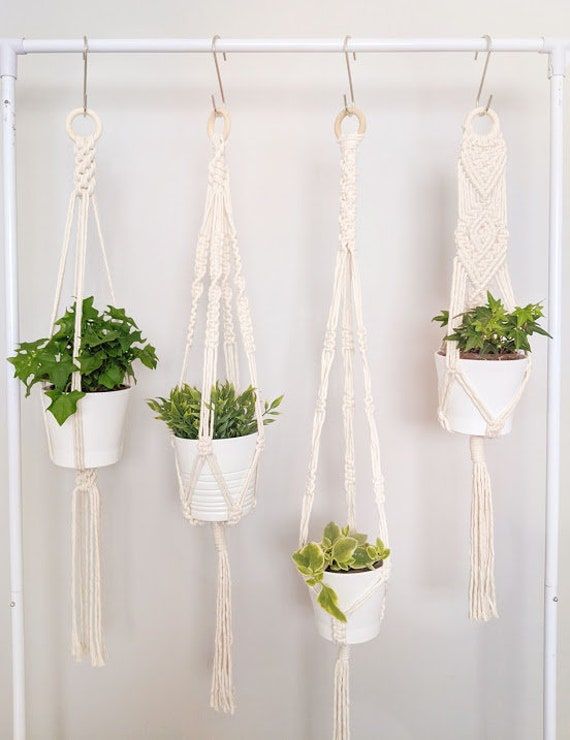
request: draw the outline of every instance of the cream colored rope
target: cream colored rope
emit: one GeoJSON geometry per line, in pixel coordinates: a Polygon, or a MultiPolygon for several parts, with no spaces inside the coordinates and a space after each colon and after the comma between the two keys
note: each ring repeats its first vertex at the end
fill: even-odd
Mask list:
{"type": "MultiPolygon", "coordinates": [[[[300,546],[305,545],[309,538],[309,525],[316,492],[317,474],[322,432],[326,416],[330,376],[335,355],[337,330],[340,323],[344,381],[342,403],[344,438],[344,483],[348,525],[356,528],[356,494],[354,420],[355,401],[354,388],[354,353],[356,344],[362,366],[364,393],[364,410],[368,428],[374,498],[378,517],[378,535],[387,546],[389,542],[385,510],[384,484],[380,460],[380,448],[375,416],[371,376],[367,355],[366,331],[364,326],[361,289],[356,249],[357,149],[363,137],[361,133],[340,135],[341,168],[339,231],[339,248],[337,253],[332,298],[328,316],[321,358],[320,379],[312,430],[311,451],[307,481],[303,498],[299,537],[300,546]]],[[[349,716],[349,647],[346,636],[346,625],[331,617],[331,633],[339,649],[335,667],[334,740],[348,740],[350,735],[349,716]]],[[[348,619],[380,588],[385,587],[391,573],[391,561],[387,561],[379,571],[374,583],[345,610],[348,619]]],[[[385,601],[383,597],[380,619],[384,617],[385,601]]]]}
{"type": "MultiPolygon", "coordinates": [[[[98,488],[96,470],[86,469],[81,404],[72,418],[74,437],[74,455],[76,470],[76,479],[72,497],[72,582],[71,591],[72,613],[72,654],[78,660],[88,657],[94,666],[101,666],[105,664],[101,610],[100,520],[100,493],[98,488]]],[[[84,136],[77,135],[73,127],[74,120],[84,112],[82,108],[70,112],[66,122],[67,131],[74,144],[74,188],[69,198],[49,333],[54,333],[59,312],[74,223],[76,221],[73,290],[75,302],[75,314],[72,356],[76,364],[80,350],[89,213],[93,212],[98,239],[112,302],[116,303],[95,195],[96,143],[101,133],[101,121],[94,111],[88,110],[86,114],[95,127],[94,133],[84,136]]],[[[53,457],[53,449],[50,430],[46,420],[47,406],[43,398],[44,419],[50,453],[53,457]]],[[[72,390],[81,390],[81,372],[77,371],[72,374],[72,390]]]]}
{"type": "Polygon", "coordinates": [[[218,711],[233,713],[235,705],[232,671],[231,575],[226,543],[226,525],[234,525],[243,517],[245,499],[252,486],[254,491],[259,460],[264,446],[263,408],[258,384],[252,323],[232,211],[228,169],[225,158],[226,140],[229,129],[229,114],[224,110],[222,114],[227,125],[223,135],[215,132],[212,118],[209,123],[212,154],[208,167],[208,184],[203,218],[196,249],[189,321],[186,336],[186,342],[179,382],[180,387],[186,382],[191,351],[194,341],[200,301],[205,291],[207,296],[205,333],[201,388],[202,392],[198,450],[189,475],[182,474],[176,454],[175,461],[183,515],[193,524],[203,523],[193,514],[192,501],[196,485],[204,468],[209,468],[227,506],[228,520],[212,524],[218,557],[218,580],[216,629],[210,705],[218,711]],[[255,412],[257,427],[256,447],[237,501],[231,494],[213,447],[214,414],[210,409],[211,391],[218,378],[218,358],[220,341],[222,342],[226,377],[237,389],[239,382],[238,339],[235,329],[236,318],[245,356],[250,383],[256,390],[255,412]]]}
{"type": "MultiPolygon", "coordinates": [[[[496,287],[503,298],[506,308],[511,312],[516,306],[507,264],[508,239],[506,197],[506,145],[500,129],[498,115],[491,109],[477,108],[469,113],[465,121],[458,167],[458,220],[455,235],[456,248],[449,306],[449,333],[461,323],[461,314],[470,308],[486,302],[486,292],[496,287]],[[472,125],[482,114],[489,117],[492,129],[486,134],[477,134],[472,125]]],[[[485,463],[483,437],[472,437],[473,486],[471,524],[471,577],[469,593],[469,612],[471,618],[485,621],[497,615],[494,573],[494,552],[491,480],[485,463]]],[[[451,390],[455,384],[460,387],[484,420],[488,438],[499,435],[521,398],[530,375],[531,365],[529,357],[522,381],[513,397],[499,414],[491,413],[460,366],[460,353],[456,342],[447,341],[446,346],[446,371],[439,390],[438,418],[445,430],[451,430],[447,412],[451,390]]]]}

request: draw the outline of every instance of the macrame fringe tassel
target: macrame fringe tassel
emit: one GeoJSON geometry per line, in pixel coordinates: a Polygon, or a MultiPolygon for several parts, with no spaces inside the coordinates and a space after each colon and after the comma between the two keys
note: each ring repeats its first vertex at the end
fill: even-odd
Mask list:
{"type": "Polygon", "coordinates": [[[88,657],[94,667],[105,665],[101,612],[100,527],[100,495],[98,490],[95,470],[77,470],[76,483],[72,496],[72,656],[79,661],[88,657]]]}
{"type": "Polygon", "coordinates": [[[334,740],[349,740],[350,736],[349,715],[349,646],[346,644],[339,645],[337,658],[335,666],[334,681],[334,740]]]}
{"type": "Polygon", "coordinates": [[[471,566],[469,615],[472,620],[486,621],[497,616],[494,571],[494,532],[491,482],[484,456],[484,437],[474,436],[469,438],[473,466],[473,476],[471,522],[471,566]]]}
{"type": "Polygon", "coordinates": [[[213,530],[215,543],[218,554],[218,579],[215,646],[210,702],[210,706],[217,711],[233,714],[235,708],[232,675],[232,660],[231,651],[233,639],[232,632],[231,587],[231,575],[225,535],[225,523],[214,523],[213,530]]]}

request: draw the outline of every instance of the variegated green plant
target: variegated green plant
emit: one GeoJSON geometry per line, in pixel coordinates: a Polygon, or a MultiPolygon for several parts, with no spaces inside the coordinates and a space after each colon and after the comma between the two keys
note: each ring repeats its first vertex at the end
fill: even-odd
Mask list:
{"type": "Polygon", "coordinates": [[[339,621],[346,622],[346,616],[338,606],[338,598],[335,590],[323,582],[325,571],[340,572],[357,572],[380,567],[390,554],[390,550],[384,546],[383,542],[378,538],[374,544],[369,543],[367,535],[351,530],[348,526],[342,527],[331,521],[325,528],[320,542],[310,542],[293,553],[292,557],[298,570],[304,578],[308,586],[318,590],[317,601],[324,610],[339,621]]]}

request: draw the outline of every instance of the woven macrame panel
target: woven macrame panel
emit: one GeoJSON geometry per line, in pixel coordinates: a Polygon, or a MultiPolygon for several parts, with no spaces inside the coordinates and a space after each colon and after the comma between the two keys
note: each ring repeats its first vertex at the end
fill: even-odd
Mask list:
{"type": "MultiPolygon", "coordinates": [[[[501,295],[508,311],[516,308],[507,262],[508,240],[506,190],[506,147],[497,114],[491,109],[476,108],[467,115],[464,125],[458,167],[458,219],[455,234],[456,251],[449,304],[449,333],[461,322],[461,315],[470,308],[486,303],[488,291],[501,295]],[[474,126],[485,115],[491,127],[484,133],[479,133],[474,126]]],[[[481,396],[468,370],[469,362],[462,359],[456,342],[445,341],[445,371],[439,385],[438,418],[444,429],[453,431],[447,413],[452,392],[457,388],[464,393],[484,422],[485,435],[471,436],[470,447],[473,470],[471,520],[471,573],[469,591],[469,614],[472,619],[485,621],[498,615],[494,574],[494,531],[491,481],[485,460],[484,437],[499,436],[510,419],[522,395],[530,374],[530,357],[516,362],[526,362],[518,387],[499,412],[492,412],[481,396]]]]}

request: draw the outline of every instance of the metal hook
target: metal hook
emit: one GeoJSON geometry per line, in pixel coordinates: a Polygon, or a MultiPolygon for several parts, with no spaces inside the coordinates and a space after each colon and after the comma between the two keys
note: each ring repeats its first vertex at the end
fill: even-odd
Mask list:
{"type": "MultiPolygon", "coordinates": [[[[216,43],[220,38],[219,34],[212,37],[212,52],[214,60],[218,82],[221,99],[224,106],[226,103],[222,81],[219,63],[218,61],[216,47],[216,43]]],[[[211,96],[214,112],[218,113],[219,112],[217,108],[214,95],[211,96]]],[[[223,60],[227,62],[227,57],[225,52],[222,52],[223,60]]]]}
{"type": "MultiPolygon", "coordinates": [[[[487,48],[487,54],[483,68],[482,75],[476,97],[476,107],[480,107],[480,99],[489,64],[490,58],[492,51],[492,38],[486,34],[481,37],[486,40],[487,48]]],[[[484,110],[484,113],[488,113],[493,97],[492,93],[488,99],[487,104],[484,110]]],[[[474,60],[478,60],[479,51],[475,51],[474,60]]]]}
{"type": "Polygon", "coordinates": [[[87,76],[88,54],[88,41],[87,36],[84,35],[83,38],[84,46],[82,55],[83,57],[83,116],[85,117],[87,114],[87,76]]]}
{"type": "MultiPolygon", "coordinates": [[[[355,103],[353,83],[349,57],[348,42],[351,37],[352,36],[348,35],[344,38],[343,49],[348,76],[351,104],[353,107],[355,103]]],[[[348,114],[349,110],[347,103],[347,98],[346,94],[343,95],[344,101],[345,110],[348,114]]],[[[356,60],[356,53],[353,51],[352,53],[354,62],[356,60]]]]}

